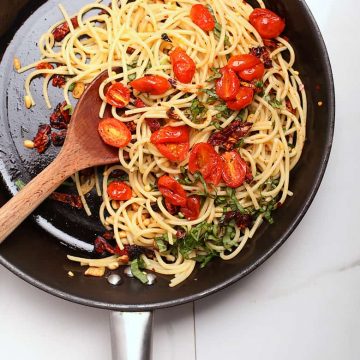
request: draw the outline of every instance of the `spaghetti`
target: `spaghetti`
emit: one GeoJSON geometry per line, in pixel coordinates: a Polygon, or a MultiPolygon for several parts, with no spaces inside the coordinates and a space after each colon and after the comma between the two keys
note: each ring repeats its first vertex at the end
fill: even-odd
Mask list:
{"type": "MultiPolygon", "coordinates": [[[[82,184],[78,174],[73,176],[82,200],[86,205],[84,193],[95,187],[103,202],[99,210],[99,218],[107,230],[113,230],[117,248],[120,252],[133,245],[151,249],[152,253],[142,252],[141,259],[144,268],[161,274],[174,275],[169,286],[175,286],[182,282],[193,272],[196,262],[204,265],[215,256],[227,261],[237,256],[265,219],[272,222],[271,211],[293,194],[289,189],[289,175],[301,156],[306,130],[306,94],[298,73],[294,68],[295,56],[293,48],[283,36],[264,40],[249,18],[254,10],[247,2],[232,0],[166,0],[162,1],[152,0],[120,1],[112,0],[109,6],[96,2],[86,5],[74,16],[70,16],[63,7],[59,6],[64,19],[50,28],[39,40],[41,58],[38,62],[21,68],[19,73],[36,68],[26,79],[25,92],[34,107],[30,84],[33,78],[40,75],[44,76],[43,92],[46,105],[52,107],[47,90],[50,79],[56,74],[66,78],[63,91],[66,104],[72,104],[71,89],[79,83],[88,84],[105,69],[109,77],[100,85],[99,95],[104,102],[99,112],[100,119],[108,105],[107,90],[111,84],[120,83],[128,87],[132,81],[151,75],[167,79],[172,86],[162,94],[155,95],[133,89],[130,102],[123,108],[112,107],[112,116],[120,122],[133,125],[131,141],[124,147],[119,149],[119,163],[105,169],[101,184],[97,174],[82,184]],[[226,154],[236,152],[246,164],[246,179],[237,186],[231,186],[224,173],[218,184],[200,171],[190,171],[189,156],[200,142],[210,144],[225,162],[226,154]],[[240,54],[251,54],[265,64],[265,73],[255,81],[247,81],[240,77],[241,87],[252,90],[251,104],[235,110],[222,92],[221,83],[232,56],[240,54]],[[154,142],[150,123],[155,118],[161,126],[185,127],[189,133],[189,151],[181,162],[169,160],[154,142]],[[168,202],[159,184],[159,179],[165,176],[174,179],[185,190],[187,199],[194,197],[200,205],[197,216],[187,215],[186,208],[168,202]],[[170,58],[173,51],[178,48],[183,49],[195,64],[194,75],[189,83],[180,82],[170,58]],[[120,171],[123,181],[132,188],[132,197],[125,201],[113,200],[108,193],[108,185],[120,171]],[[211,31],[204,31],[196,21],[192,11],[199,3],[207,8],[215,24],[211,31]],[[68,31],[60,42],[55,40],[54,31],[65,24],[68,31]],[[233,142],[233,134],[239,134],[239,128],[244,133],[233,142]],[[58,65],[46,68],[38,67],[44,63],[58,65]]],[[[125,258],[113,255],[102,260],[68,257],[85,265],[123,263],[125,258]]],[[[265,9],[264,2],[258,0],[260,8],[265,9]]]]}

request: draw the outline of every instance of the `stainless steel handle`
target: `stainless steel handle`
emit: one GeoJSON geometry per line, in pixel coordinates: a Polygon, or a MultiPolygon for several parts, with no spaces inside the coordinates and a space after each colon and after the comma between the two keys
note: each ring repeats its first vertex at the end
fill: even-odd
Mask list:
{"type": "Polygon", "coordinates": [[[153,312],[110,312],[111,348],[112,346],[112,360],[151,360],[152,340],[152,328],[153,312]]]}

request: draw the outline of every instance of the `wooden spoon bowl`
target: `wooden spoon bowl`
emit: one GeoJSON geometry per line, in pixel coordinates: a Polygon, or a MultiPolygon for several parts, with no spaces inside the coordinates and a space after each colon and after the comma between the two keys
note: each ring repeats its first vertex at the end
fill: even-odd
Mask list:
{"type": "MultiPolygon", "coordinates": [[[[107,145],[103,142],[97,130],[99,121],[99,112],[102,101],[99,95],[99,86],[106,79],[108,72],[104,71],[89,85],[80,99],[77,104],[71,119],[64,144],[60,152],[53,162],[47,166],[44,170],[33,179],[17,194],[4,205],[0,210],[0,243],[21,223],[64,181],[70,176],[76,172],[90,167],[115,163],[118,161],[118,149],[107,145]]],[[[110,116],[110,112],[108,108],[104,115],[106,117],[110,116]]]]}

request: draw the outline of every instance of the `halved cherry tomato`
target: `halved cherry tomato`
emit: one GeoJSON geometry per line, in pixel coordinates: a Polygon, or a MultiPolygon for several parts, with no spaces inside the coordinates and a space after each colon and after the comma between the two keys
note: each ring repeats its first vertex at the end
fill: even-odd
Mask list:
{"type": "Polygon", "coordinates": [[[260,63],[250,68],[246,69],[243,70],[238,73],[241,79],[242,79],[249,82],[256,79],[260,79],[263,77],[265,70],[264,64],[261,61],[260,63]]]}
{"type": "Polygon", "coordinates": [[[180,143],[189,142],[189,127],[187,126],[171,127],[173,126],[165,126],[153,133],[150,139],[151,143],[155,144],[174,143],[180,143]]]}
{"type": "Polygon", "coordinates": [[[147,107],[146,106],[146,105],[140,98],[136,98],[134,102],[134,106],[137,108],[147,107]]]}
{"type": "Polygon", "coordinates": [[[171,177],[166,175],[164,175],[159,178],[158,183],[158,189],[167,200],[170,204],[177,206],[186,206],[187,198],[186,193],[181,184],[171,177]]]}
{"type": "Polygon", "coordinates": [[[205,178],[204,179],[206,183],[215,185],[216,186],[220,183],[222,176],[222,165],[220,155],[218,158],[217,165],[214,166],[213,170],[209,176],[205,178]]]}
{"type": "Polygon", "coordinates": [[[118,181],[113,181],[108,185],[107,189],[107,193],[111,200],[125,201],[131,199],[132,195],[132,189],[126,183],[118,181]]]}
{"type": "Polygon", "coordinates": [[[210,31],[214,30],[215,26],[215,22],[214,18],[210,12],[208,8],[201,4],[194,4],[191,9],[190,16],[191,20],[204,31],[210,31]]]}
{"type": "Polygon", "coordinates": [[[219,163],[219,156],[213,147],[213,146],[208,143],[197,143],[193,148],[190,154],[189,163],[189,170],[192,174],[198,171],[202,174],[203,178],[206,179],[211,176],[212,173],[216,167],[219,163]]]}
{"type": "Polygon", "coordinates": [[[278,15],[271,11],[267,9],[256,8],[250,15],[249,20],[250,22],[258,32],[262,38],[267,39],[271,39],[279,36],[283,31],[285,27],[285,21],[278,16],[278,15]]]}
{"type": "Polygon", "coordinates": [[[192,80],[195,73],[196,67],[195,63],[185,51],[178,47],[170,53],[170,59],[173,69],[175,76],[181,83],[191,83],[192,80]]]}
{"type": "Polygon", "coordinates": [[[198,196],[191,196],[187,198],[186,206],[185,207],[181,207],[180,210],[187,220],[192,221],[190,220],[195,220],[199,217],[200,211],[200,200],[198,196]]]}
{"type": "Polygon", "coordinates": [[[130,90],[121,83],[113,83],[108,89],[106,93],[106,102],[109,104],[118,108],[122,108],[126,106],[130,101],[130,90]]]}
{"type": "Polygon", "coordinates": [[[131,132],[125,124],[118,120],[114,118],[108,118],[100,121],[98,127],[98,131],[103,141],[107,144],[115,147],[122,148],[126,146],[131,140],[131,132]]]}
{"type": "Polygon", "coordinates": [[[162,144],[160,143],[155,145],[161,154],[169,160],[175,162],[181,162],[185,160],[188,154],[190,145],[189,146],[189,142],[184,142],[186,143],[166,143],[162,144]]]}
{"type": "Polygon", "coordinates": [[[232,110],[240,110],[246,107],[252,103],[254,94],[254,90],[248,87],[240,87],[240,88],[236,96],[235,100],[229,101],[226,102],[227,107],[232,110]]]}
{"type": "Polygon", "coordinates": [[[261,61],[259,58],[251,54],[241,54],[239,55],[233,55],[229,60],[227,66],[229,67],[236,72],[240,72],[241,71],[252,67],[260,63],[261,61]]]}
{"type": "Polygon", "coordinates": [[[224,181],[228,187],[235,188],[241,186],[245,179],[247,169],[247,165],[245,161],[241,157],[237,151],[233,150],[233,151],[223,153],[221,156],[222,162],[222,176],[224,181]]]}
{"type": "Polygon", "coordinates": [[[222,75],[222,77],[216,81],[216,94],[222,99],[226,101],[234,99],[239,90],[240,86],[240,81],[238,77],[234,71],[230,68],[229,67],[225,67],[219,70],[222,75]]]}
{"type": "Polygon", "coordinates": [[[143,77],[142,78],[136,79],[130,82],[129,85],[140,92],[150,93],[152,95],[159,95],[163,94],[171,88],[169,81],[165,78],[161,76],[157,75],[147,75],[143,77]]]}

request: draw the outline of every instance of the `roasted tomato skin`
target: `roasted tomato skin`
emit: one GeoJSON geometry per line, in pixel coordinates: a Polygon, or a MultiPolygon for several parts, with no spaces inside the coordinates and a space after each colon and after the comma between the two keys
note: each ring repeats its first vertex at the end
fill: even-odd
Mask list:
{"type": "Polygon", "coordinates": [[[195,220],[199,217],[200,211],[200,204],[201,206],[200,200],[198,196],[191,196],[187,198],[186,207],[181,207],[180,210],[185,217],[186,219],[190,221],[195,220]]]}
{"type": "Polygon", "coordinates": [[[242,79],[249,82],[255,80],[261,79],[263,77],[265,70],[264,64],[261,61],[260,63],[250,68],[246,69],[243,70],[238,73],[241,79],[242,79]]]}
{"type": "Polygon", "coordinates": [[[235,99],[231,101],[227,101],[226,104],[229,109],[236,111],[240,110],[246,107],[252,103],[253,99],[254,93],[253,89],[246,87],[240,87],[235,99]]]}
{"type": "Polygon", "coordinates": [[[222,177],[227,186],[232,188],[236,188],[242,185],[245,180],[247,170],[247,166],[246,162],[242,159],[240,155],[237,151],[233,150],[233,151],[226,152],[221,155],[222,165],[222,177]]]}
{"type": "MultiPolygon", "coordinates": [[[[55,41],[59,42],[63,40],[66,35],[70,32],[70,28],[67,22],[66,21],[56,27],[52,32],[52,33],[54,37],[55,41]]],[[[77,28],[79,26],[78,22],[77,17],[74,17],[70,19],[72,24],[74,28],[77,28]]]]}
{"type": "Polygon", "coordinates": [[[118,108],[124,108],[130,101],[130,90],[125,86],[121,83],[113,83],[108,89],[106,93],[106,101],[109,105],[114,106],[118,108]]]}
{"type": "Polygon", "coordinates": [[[189,142],[189,130],[188,126],[178,126],[180,127],[165,126],[160,129],[152,134],[150,141],[154,144],[171,143],[178,143],[189,142]]]}
{"type": "Polygon", "coordinates": [[[123,148],[130,143],[131,139],[131,132],[125,124],[118,120],[114,118],[108,118],[100,121],[98,127],[98,131],[103,141],[107,144],[116,147],[123,148]]]}
{"type": "Polygon", "coordinates": [[[196,70],[196,64],[184,50],[178,47],[170,53],[170,59],[176,79],[182,83],[191,83],[196,70]]]}
{"type": "Polygon", "coordinates": [[[284,30],[285,26],[285,21],[273,12],[267,9],[256,8],[250,15],[249,21],[254,27],[258,32],[263,39],[270,39],[278,37],[284,30]]]}
{"type": "Polygon", "coordinates": [[[189,164],[189,170],[192,174],[199,170],[205,180],[211,176],[215,168],[219,162],[219,156],[211,145],[207,143],[199,143],[195,145],[190,153],[189,164]]]}
{"type": "Polygon", "coordinates": [[[236,72],[240,72],[241,71],[252,67],[260,63],[261,61],[259,58],[251,54],[241,54],[239,55],[235,55],[231,56],[228,62],[227,66],[236,72]]]}
{"type": "Polygon", "coordinates": [[[204,178],[205,182],[209,184],[212,184],[216,186],[219,185],[220,182],[222,178],[222,165],[220,155],[217,160],[217,165],[215,165],[212,172],[208,177],[204,178]]]}
{"type": "Polygon", "coordinates": [[[121,201],[125,201],[131,199],[132,195],[132,190],[129,185],[123,182],[117,181],[113,181],[108,185],[107,189],[107,193],[110,199],[115,200],[121,201]]]}
{"type": "Polygon", "coordinates": [[[158,183],[158,189],[171,205],[177,206],[182,206],[182,207],[186,206],[187,200],[186,193],[181,184],[171,177],[167,175],[164,175],[159,178],[158,183]]]}
{"type": "Polygon", "coordinates": [[[51,63],[47,62],[42,62],[38,64],[37,63],[36,68],[37,70],[46,69],[54,69],[54,67],[51,63]]]}
{"type": "Polygon", "coordinates": [[[222,75],[220,79],[217,80],[215,85],[216,93],[222,100],[227,101],[234,99],[236,96],[240,87],[240,81],[237,75],[230,67],[225,67],[220,70],[220,72],[222,75]]]}
{"type": "Polygon", "coordinates": [[[161,154],[169,160],[173,162],[181,162],[185,160],[188,154],[189,150],[189,144],[188,142],[186,143],[173,143],[157,144],[155,145],[161,154]]]}
{"type": "Polygon", "coordinates": [[[135,89],[140,92],[148,93],[152,95],[161,95],[165,93],[169,90],[171,89],[171,85],[167,79],[161,76],[157,75],[147,75],[143,77],[132,81],[128,84],[131,86],[135,89]]]}
{"type": "Polygon", "coordinates": [[[191,7],[190,17],[193,22],[203,30],[207,32],[210,31],[214,30],[215,26],[215,21],[213,17],[208,8],[201,4],[196,4],[191,7]]]}

